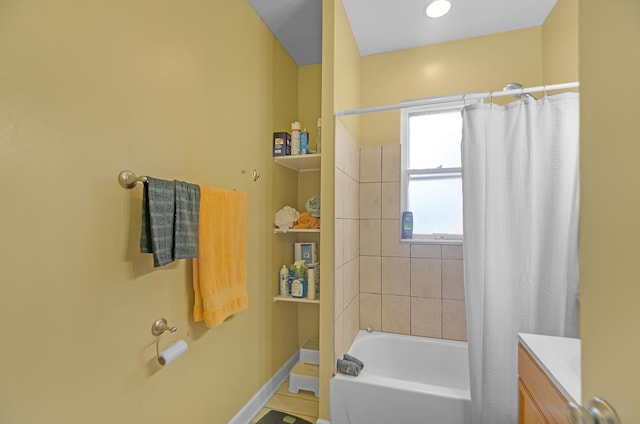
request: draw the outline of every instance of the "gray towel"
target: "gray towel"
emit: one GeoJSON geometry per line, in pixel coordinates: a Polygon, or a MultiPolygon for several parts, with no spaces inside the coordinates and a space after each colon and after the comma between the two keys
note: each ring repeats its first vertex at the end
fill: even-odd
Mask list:
{"type": "Polygon", "coordinates": [[[153,253],[155,267],[165,265],[174,261],[173,252],[175,209],[175,182],[147,177],[147,184],[144,185],[142,212],[142,219],[140,249],[142,253],[153,253]]]}
{"type": "Polygon", "coordinates": [[[353,362],[357,364],[361,369],[364,368],[364,364],[362,361],[355,357],[345,353],[343,356],[343,358],[344,360],[353,362]]]}
{"type": "Polygon", "coordinates": [[[179,181],[175,181],[175,223],[174,246],[174,255],[175,259],[196,258],[198,253],[199,216],[200,198],[200,189],[198,185],[191,184],[179,181]]]}
{"type": "Polygon", "coordinates": [[[354,376],[358,376],[362,368],[360,365],[355,362],[341,359],[337,359],[337,371],[343,374],[354,376]]]}

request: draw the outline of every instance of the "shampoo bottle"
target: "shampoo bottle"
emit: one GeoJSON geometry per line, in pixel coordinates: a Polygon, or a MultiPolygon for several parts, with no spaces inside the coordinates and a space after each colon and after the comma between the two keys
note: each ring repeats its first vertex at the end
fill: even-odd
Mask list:
{"type": "Polygon", "coordinates": [[[412,212],[406,211],[402,213],[402,220],[401,239],[412,239],[413,229],[413,216],[412,212]]]}

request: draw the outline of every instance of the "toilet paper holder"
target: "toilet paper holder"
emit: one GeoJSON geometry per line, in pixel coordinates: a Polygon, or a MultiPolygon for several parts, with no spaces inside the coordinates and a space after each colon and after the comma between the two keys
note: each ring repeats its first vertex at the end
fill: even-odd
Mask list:
{"type": "Polygon", "coordinates": [[[168,326],[166,319],[160,318],[153,323],[151,330],[152,334],[156,337],[156,351],[158,362],[162,364],[160,357],[159,342],[165,332],[168,331],[174,334],[177,330],[177,328],[168,326]]]}

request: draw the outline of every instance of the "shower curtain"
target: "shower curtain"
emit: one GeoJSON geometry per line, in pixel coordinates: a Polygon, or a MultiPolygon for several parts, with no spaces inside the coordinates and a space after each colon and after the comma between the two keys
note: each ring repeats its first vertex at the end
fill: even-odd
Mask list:
{"type": "Polygon", "coordinates": [[[503,107],[492,104],[471,105],[463,109],[463,139],[462,143],[464,219],[464,273],[471,380],[472,416],[474,424],[512,424],[517,422],[517,345],[519,332],[578,337],[578,301],[579,131],[579,98],[577,93],[565,93],[536,100],[520,100],[503,107]]]}

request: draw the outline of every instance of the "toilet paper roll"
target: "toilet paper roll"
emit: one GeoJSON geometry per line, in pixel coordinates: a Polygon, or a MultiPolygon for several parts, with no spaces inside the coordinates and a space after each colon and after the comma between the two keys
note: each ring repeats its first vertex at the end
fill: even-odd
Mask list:
{"type": "Polygon", "coordinates": [[[168,365],[185,352],[187,351],[188,346],[185,340],[181,339],[171,345],[160,353],[158,360],[161,365],[164,366],[168,365]]]}

